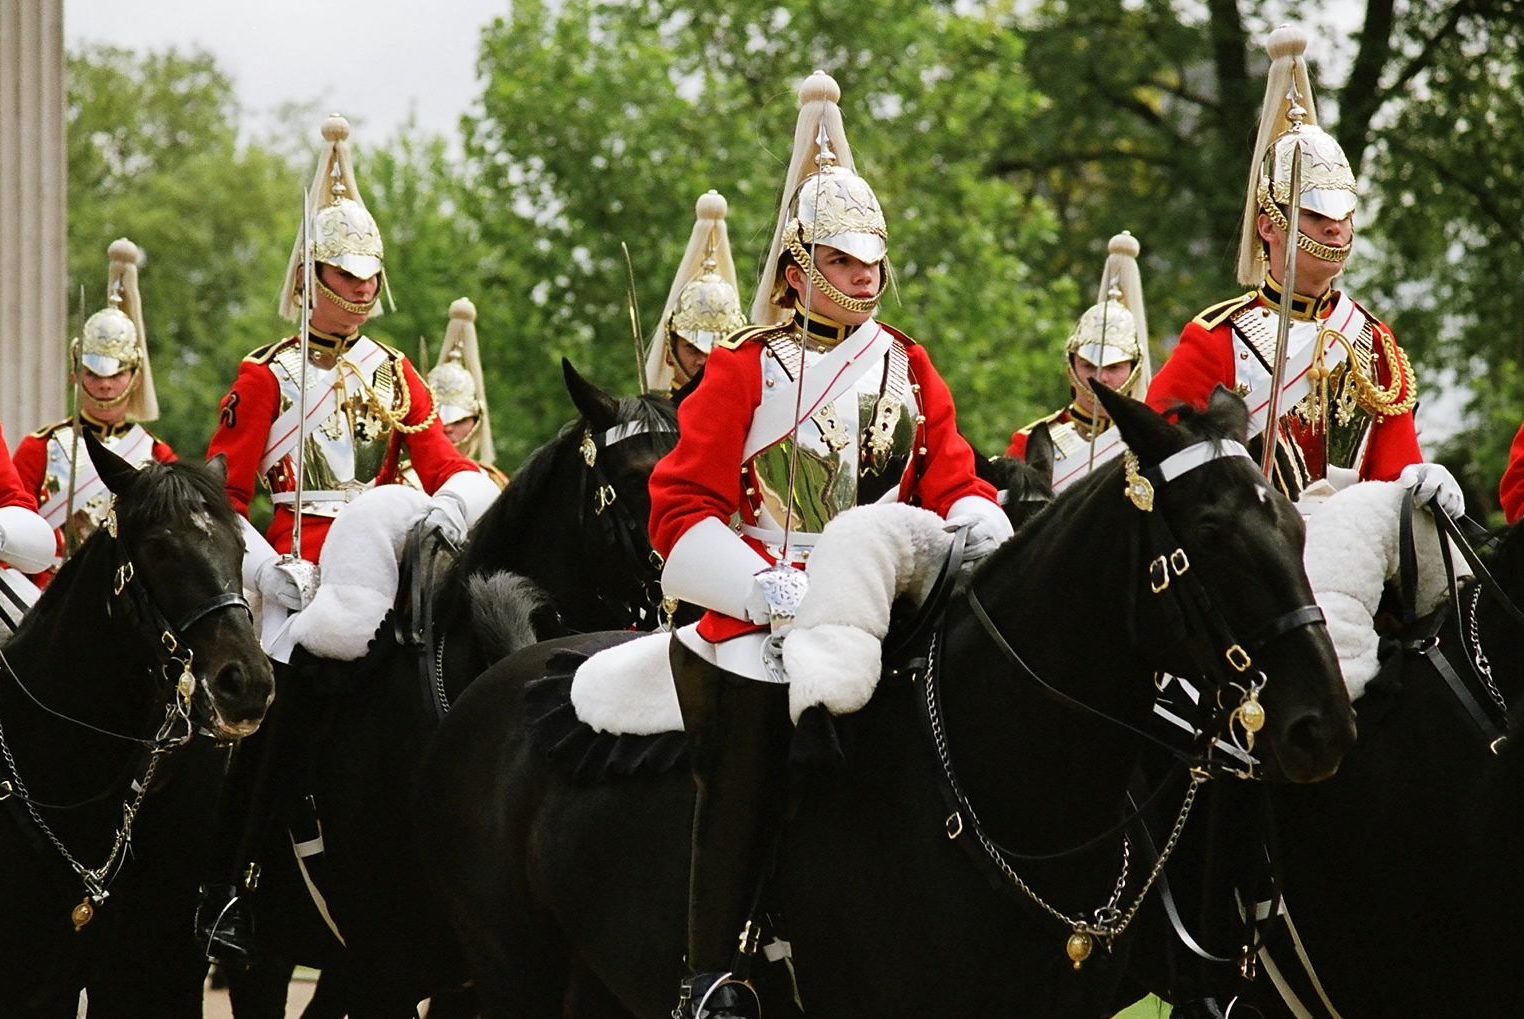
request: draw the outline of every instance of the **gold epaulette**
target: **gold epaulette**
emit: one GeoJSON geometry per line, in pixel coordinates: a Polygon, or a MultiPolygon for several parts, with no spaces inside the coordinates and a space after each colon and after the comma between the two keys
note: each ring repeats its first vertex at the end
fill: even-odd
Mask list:
{"type": "Polygon", "coordinates": [[[44,426],[31,433],[29,437],[45,441],[55,432],[62,429],[71,427],[72,422],[72,418],[66,418],[61,421],[44,426]]]}
{"type": "Polygon", "coordinates": [[[760,325],[754,324],[743,327],[721,340],[715,345],[725,349],[734,350],[739,348],[751,339],[762,339],[772,335],[786,333],[790,327],[789,323],[780,323],[771,325],[760,325]]]}
{"type": "Polygon", "coordinates": [[[1054,422],[1066,412],[1068,408],[1066,407],[1030,422],[1018,430],[1018,434],[1030,434],[1037,426],[1045,424],[1050,424],[1054,422]]]}
{"type": "Polygon", "coordinates": [[[1205,309],[1193,319],[1194,323],[1208,330],[1213,330],[1226,322],[1237,312],[1253,303],[1257,297],[1257,291],[1251,290],[1239,296],[1220,302],[1205,309]]]}
{"type": "Polygon", "coordinates": [[[265,364],[272,360],[284,345],[296,339],[295,337],[286,337],[273,343],[257,348],[244,357],[244,362],[258,364],[265,364]]]}
{"type": "Polygon", "coordinates": [[[897,328],[880,322],[880,327],[906,344],[912,346],[917,344],[916,340],[897,328]]]}

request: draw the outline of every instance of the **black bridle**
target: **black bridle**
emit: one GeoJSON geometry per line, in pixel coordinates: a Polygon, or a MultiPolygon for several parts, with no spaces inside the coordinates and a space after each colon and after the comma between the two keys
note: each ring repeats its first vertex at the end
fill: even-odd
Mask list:
{"type": "Polygon", "coordinates": [[[633,420],[596,433],[590,425],[584,426],[579,452],[585,467],[580,480],[578,502],[578,528],[580,533],[597,532],[605,548],[626,564],[628,582],[618,594],[600,585],[594,596],[611,614],[622,629],[649,629],[655,620],[652,614],[661,601],[660,582],[663,560],[650,546],[647,520],[632,512],[627,502],[621,500],[602,467],[602,454],[618,443],[637,436],[676,433],[676,427],[667,423],[633,420]]]}
{"type": "MultiPolygon", "coordinates": [[[[962,596],[986,635],[1007,660],[1059,702],[1095,716],[1164,749],[1178,764],[1121,822],[1071,848],[1044,854],[1020,853],[1001,845],[984,829],[957,776],[942,715],[940,686],[935,665],[939,633],[934,637],[921,673],[924,683],[923,716],[942,770],[941,792],[950,812],[944,822],[949,840],[958,841],[997,886],[1025,896],[1071,929],[1069,953],[1077,969],[1088,956],[1095,938],[1109,944],[1124,932],[1172,853],[1202,783],[1221,774],[1244,774],[1214,758],[1211,751],[1219,735],[1237,740],[1234,723],[1243,731],[1245,750],[1252,750],[1254,735],[1264,723],[1258,697],[1266,678],[1248,679],[1255,656],[1278,639],[1305,626],[1326,625],[1320,608],[1306,604],[1281,614],[1245,641],[1236,639],[1169,522],[1153,508],[1157,491],[1197,467],[1227,457],[1250,457],[1240,442],[1224,440],[1197,442],[1141,473],[1131,453],[1127,453],[1127,497],[1143,517],[1145,582],[1166,607],[1172,637],[1187,646],[1201,673],[1217,680],[1219,694],[1229,684],[1243,692],[1243,700],[1237,706],[1219,708],[1201,737],[1199,751],[1184,751],[1133,724],[1059,689],[1030,666],[1010,644],[981,603],[973,584],[965,584],[962,596]],[[1017,875],[1011,863],[1062,859],[1089,850],[1127,831],[1183,768],[1191,780],[1171,834],[1129,908],[1122,909],[1120,895],[1126,883],[1128,852],[1124,838],[1122,875],[1111,901],[1089,916],[1071,917],[1050,906],[1017,875]]],[[[955,555],[961,555],[961,538],[954,542],[955,555]]]]}
{"type": "Polygon", "coordinates": [[[194,653],[184,639],[184,632],[211,613],[235,606],[242,607],[252,621],[252,611],[241,593],[222,593],[200,602],[170,622],[138,574],[125,542],[120,538],[114,504],[101,527],[113,543],[112,591],[107,601],[108,616],[120,598],[140,637],[152,648],[159,681],[166,691],[162,721],[152,737],[133,736],[112,731],[54,709],[39,699],[0,650],[0,667],[21,692],[42,711],[92,733],[140,746],[144,750],[132,772],[120,824],[112,840],[112,847],[103,865],[91,869],[80,863],[41,816],[38,808],[63,811],[83,808],[106,799],[116,783],[76,804],[51,804],[34,799],[20,775],[11,748],[0,722],[0,763],[6,771],[0,778],[0,802],[8,807],[30,842],[45,855],[51,847],[71,867],[83,885],[85,896],[70,914],[77,930],[86,925],[109,895],[109,886],[124,863],[136,816],[151,788],[161,761],[191,740],[199,730],[192,716],[198,684],[193,671],[194,653]]]}

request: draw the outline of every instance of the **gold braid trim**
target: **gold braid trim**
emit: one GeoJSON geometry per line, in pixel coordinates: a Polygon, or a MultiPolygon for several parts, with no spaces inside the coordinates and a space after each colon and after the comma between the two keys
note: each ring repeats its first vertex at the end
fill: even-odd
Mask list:
{"type": "MultiPolygon", "coordinates": [[[[1297,246],[1314,257],[1326,262],[1335,263],[1342,263],[1348,259],[1353,243],[1338,247],[1326,245],[1315,241],[1299,230],[1297,234],[1297,246]]],[[[1290,227],[1286,216],[1279,207],[1269,200],[1261,184],[1260,208],[1278,228],[1289,233],[1290,227]]]]}
{"type": "Polygon", "coordinates": [[[1376,417],[1387,418],[1400,416],[1412,410],[1417,401],[1416,378],[1410,362],[1389,331],[1378,330],[1382,353],[1392,368],[1393,382],[1384,389],[1372,380],[1376,373],[1374,359],[1368,373],[1359,365],[1353,345],[1344,334],[1335,330],[1328,330],[1327,335],[1338,342],[1345,348],[1351,376],[1356,389],[1356,402],[1364,410],[1376,417]]]}
{"type": "Polygon", "coordinates": [[[397,365],[395,373],[401,383],[396,390],[399,394],[401,407],[395,413],[383,404],[369,385],[365,386],[368,401],[373,409],[397,431],[405,435],[416,434],[426,430],[438,419],[438,403],[426,379],[421,379],[430,396],[431,406],[428,415],[416,425],[405,425],[405,419],[411,410],[411,393],[400,358],[394,358],[391,363],[397,365]]]}
{"type": "Polygon", "coordinates": [[[790,236],[787,241],[788,249],[798,263],[808,274],[815,288],[846,311],[856,313],[872,313],[880,302],[878,296],[871,300],[864,300],[850,297],[832,285],[819,271],[813,262],[808,251],[797,238],[790,236]]]}

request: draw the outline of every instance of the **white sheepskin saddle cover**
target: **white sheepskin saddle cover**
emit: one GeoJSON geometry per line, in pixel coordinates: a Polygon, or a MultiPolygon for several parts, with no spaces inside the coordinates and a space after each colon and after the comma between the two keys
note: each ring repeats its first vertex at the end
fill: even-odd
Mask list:
{"type": "MultiPolygon", "coordinates": [[[[808,564],[810,587],[783,645],[783,658],[789,680],[791,714],[796,722],[805,709],[818,703],[837,715],[858,711],[870,700],[881,672],[881,642],[888,629],[890,610],[896,597],[907,595],[918,603],[926,598],[953,540],[941,516],[902,504],[877,504],[846,510],[825,527],[808,564]]],[[[579,719],[596,730],[619,734],[649,735],[683,728],[668,657],[670,635],[659,632],[596,653],[579,667],[572,682],[571,700],[579,719]]]]}
{"type": "Polygon", "coordinates": [[[427,509],[429,498],[413,488],[398,484],[381,485],[359,496],[334,519],[320,554],[320,585],[311,603],[292,618],[290,632],[294,641],[321,658],[350,661],[362,658],[381,621],[395,602],[399,578],[399,556],[408,531],[427,509]]]}
{"type": "MultiPolygon", "coordinates": [[[[1399,575],[1399,526],[1404,487],[1391,482],[1365,482],[1349,486],[1330,497],[1307,518],[1304,564],[1317,604],[1323,609],[1351,698],[1358,699],[1378,670],[1377,637],[1372,621],[1385,585],[1399,575]]],[[[1438,537],[1428,510],[1416,510],[1413,525],[1418,574],[1416,608],[1420,615],[1435,609],[1447,595],[1448,588],[1438,537]]],[[[1451,546],[1457,578],[1472,575],[1465,561],[1451,546]]]]}

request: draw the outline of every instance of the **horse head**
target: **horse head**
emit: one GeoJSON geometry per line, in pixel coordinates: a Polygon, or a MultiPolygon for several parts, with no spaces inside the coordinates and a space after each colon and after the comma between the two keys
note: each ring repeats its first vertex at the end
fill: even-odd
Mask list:
{"type": "MultiPolygon", "coordinates": [[[[1178,408],[1174,424],[1142,404],[1095,385],[1098,396],[1130,447],[1123,464],[1127,494],[1139,512],[1146,563],[1129,626],[1133,641],[1156,669],[1204,681],[1203,701],[1215,699],[1217,732],[1251,744],[1269,779],[1313,781],[1331,776],[1355,737],[1354,719],[1335,653],[1302,565],[1304,523],[1292,504],[1271,486],[1244,450],[1249,418],[1243,400],[1219,386],[1204,412],[1178,408]]],[[[1115,483],[1116,469],[1101,474],[1099,484],[1115,483]]]]}
{"type": "Polygon", "coordinates": [[[113,562],[112,599],[126,603],[125,614],[160,665],[159,671],[179,699],[182,713],[200,728],[222,739],[238,739],[256,731],[274,694],[273,671],[254,634],[249,607],[242,594],[243,538],[225,491],[226,465],[221,455],[206,466],[152,463],[136,469],[85,432],[85,442],[99,476],[116,498],[110,519],[90,543],[108,552],[113,562]]]}

